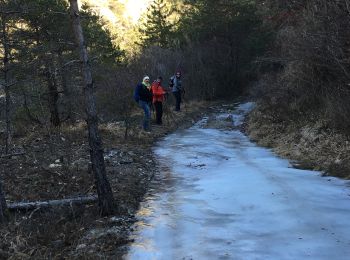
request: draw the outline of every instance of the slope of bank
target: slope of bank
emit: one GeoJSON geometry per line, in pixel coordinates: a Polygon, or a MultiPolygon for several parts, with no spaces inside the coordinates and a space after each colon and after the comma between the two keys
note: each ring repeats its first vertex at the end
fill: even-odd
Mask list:
{"type": "Polygon", "coordinates": [[[324,175],[329,175],[349,179],[350,177],[350,141],[349,137],[333,129],[327,128],[321,119],[315,120],[304,118],[297,122],[278,119],[274,116],[275,112],[259,104],[250,114],[247,120],[246,130],[249,136],[260,145],[272,148],[274,152],[281,156],[292,160],[295,167],[317,170],[324,172],[324,175]]]}

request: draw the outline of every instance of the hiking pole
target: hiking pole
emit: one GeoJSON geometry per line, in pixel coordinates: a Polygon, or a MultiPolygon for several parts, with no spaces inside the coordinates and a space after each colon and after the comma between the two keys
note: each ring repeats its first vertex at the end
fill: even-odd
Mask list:
{"type": "Polygon", "coordinates": [[[184,88],[181,92],[183,102],[183,106],[185,110],[185,112],[188,112],[187,107],[187,105],[185,105],[185,101],[186,101],[185,96],[185,92],[184,88]]]}
{"type": "Polygon", "coordinates": [[[153,103],[152,101],[150,108],[151,106],[151,108],[153,115],[154,120],[156,120],[156,113],[155,108],[153,103]]]}

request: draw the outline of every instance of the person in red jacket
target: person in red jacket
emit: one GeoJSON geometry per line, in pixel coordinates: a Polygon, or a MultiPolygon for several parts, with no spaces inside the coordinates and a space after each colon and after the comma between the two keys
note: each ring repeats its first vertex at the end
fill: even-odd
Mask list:
{"type": "Polygon", "coordinates": [[[158,76],[156,80],[152,83],[152,91],[153,97],[152,101],[154,105],[156,113],[156,123],[159,125],[163,124],[162,123],[163,105],[162,105],[165,99],[165,95],[166,93],[162,85],[162,77],[160,76],[158,76]]]}

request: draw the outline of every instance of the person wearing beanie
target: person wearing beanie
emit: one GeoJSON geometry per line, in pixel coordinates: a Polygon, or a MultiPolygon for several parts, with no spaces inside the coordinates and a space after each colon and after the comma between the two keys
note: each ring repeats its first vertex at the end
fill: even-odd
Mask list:
{"type": "Polygon", "coordinates": [[[170,87],[175,98],[175,111],[180,111],[180,108],[182,100],[182,96],[184,92],[184,89],[182,85],[181,74],[181,73],[182,72],[178,71],[170,78],[169,87],[170,87]]]}
{"type": "Polygon", "coordinates": [[[161,125],[162,123],[163,105],[162,105],[165,99],[165,95],[166,93],[164,90],[164,89],[161,84],[162,84],[162,78],[163,77],[159,76],[157,78],[152,84],[153,104],[155,108],[156,114],[156,124],[161,125]]]}
{"type": "Polygon", "coordinates": [[[151,85],[150,84],[150,80],[149,76],[145,76],[142,81],[142,85],[143,83],[149,90],[151,85]]]}
{"type": "Polygon", "coordinates": [[[151,114],[150,105],[152,101],[152,96],[151,87],[150,82],[149,84],[150,79],[148,76],[144,76],[141,83],[137,84],[137,85],[134,92],[134,100],[136,101],[140,108],[142,108],[144,112],[144,116],[142,124],[143,130],[147,131],[145,132],[150,132],[150,124],[151,114]]]}

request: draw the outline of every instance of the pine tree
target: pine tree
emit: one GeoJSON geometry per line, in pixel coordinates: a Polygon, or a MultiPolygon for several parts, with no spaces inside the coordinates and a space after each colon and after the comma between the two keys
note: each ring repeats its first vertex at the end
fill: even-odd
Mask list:
{"type": "MultiPolygon", "coordinates": [[[[80,109],[73,105],[75,97],[80,94],[81,90],[77,88],[71,79],[76,77],[75,71],[78,58],[75,52],[73,34],[68,17],[68,3],[64,0],[16,0],[23,10],[18,23],[24,25],[13,37],[19,40],[21,44],[15,52],[18,63],[17,73],[23,83],[19,86],[21,95],[25,97],[26,103],[24,111],[31,120],[46,125],[50,122],[51,126],[59,126],[61,121],[69,118],[74,120],[77,113],[73,113],[80,109]]],[[[117,64],[122,57],[122,53],[117,47],[113,46],[109,32],[104,29],[100,18],[87,9],[83,11],[84,18],[82,23],[85,33],[87,46],[93,58],[91,62],[95,65],[107,64],[117,64]]]]}
{"type": "Polygon", "coordinates": [[[85,40],[87,46],[91,55],[96,60],[94,64],[115,64],[119,63],[124,57],[124,52],[117,47],[112,44],[113,40],[111,34],[102,18],[91,11],[88,6],[82,6],[81,15],[85,18],[81,20],[81,24],[84,30],[85,40]]]}
{"type": "Polygon", "coordinates": [[[8,16],[4,11],[1,14],[1,43],[3,51],[3,57],[2,59],[3,63],[2,65],[3,77],[2,79],[4,88],[5,96],[5,103],[6,123],[6,127],[5,148],[5,153],[8,154],[10,149],[12,133],[11,107],[11,103],[10,80],[11,82],[10,75],[9,61],[10,59],[10,49],[8,37],[8,16]]]}
{"type": "Polygon", "coordinates": [[[149,7],[147,12],[145,21],[139,30],[142,35],[141,42],[144,47],[154,45],[162,47],[167,47],[171,46],[171,37],[173,25],[168,21],[168,17],[171,15],[172,11],[168,8],[166,3],[162,0],[154,0],[149,7]]]}
{"type": "Polygon", "coordinates": [[[68,17],[68,6],[66,2],[61,0],[17,0],[21,4],[24,11],[21,17],[21,23],[26,24],[16,37],[21,40],[23,46],[18,49],[18,57],[21,69],[21,76],[24,81],[29,83],[21,85],[23,95],[31,96],[28,100],[28,111],[32,108],[30,113],[37,114],[41,114],[40,122],[45,125],[48,117],[52,126],[60,126],[62,119],[62,113],[64,110],[60,105],[62,98],[66,98],[65,93],[62,89],[67,89],[60,80],[62,76],[59,72],[62,72],[60,63],[72,59],[73,47],[71,43],[73,41],[72,34],[67,17],[68,17]],[[46,105],[40,106],[42,111],[38,111],[38,103],[46,105]],[[33,82],[35,86],[33,89],[29,82],[33,82]],[[34,95],[33,90],[36,92],[34,95]]]}
{"type": "Polygon", "coordinates": [[[0,68],[1,73],[0,82],[0,88],[3,87],[5,94],[5,119],[6,125],[5,148],[5,154],[9,153],[11,149],[11,145],[13,130],[13,113],[14,111],[12,99],[12,89],[16,82],[14,75],[14,67],[15,59],[13,53],[16,52],[16,48],[19,44],[13,37],[18,29],[18,19],[21,12],[20,8],[17,2],[13,1],[0,1],[0,47],[2,51],[0,55],[1,59],[0,68]]]}

